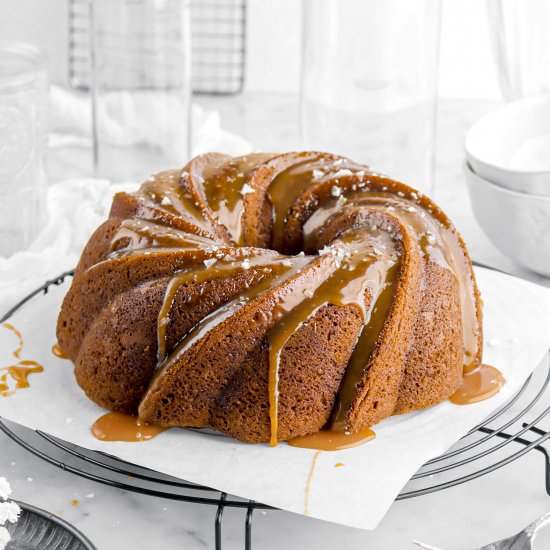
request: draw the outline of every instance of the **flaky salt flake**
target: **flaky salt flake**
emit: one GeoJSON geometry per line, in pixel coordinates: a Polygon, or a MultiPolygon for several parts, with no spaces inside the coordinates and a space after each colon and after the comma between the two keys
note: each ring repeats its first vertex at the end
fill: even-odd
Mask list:
{"type": "Polygon", "coordinates": [[[333,253],[333,248],[330,246],[326,245],[320,250],[319,251],[319,255],[322,256],[333,253]]]}
{"type": "Polygon", "coordinates": [[[352,175],[352,174],[351,170],[347,169],[339,169],[338,171],[330,175],[334,178],[339,178],[343,176],[348,176],[352,175]]]}
{"type": "Polygon", "coordinates": [[[312,290],[310,289],[305,289],[303,293],[304,293],[305,296],[309,298],[313,298],[314,294],[312,290]]]}
{"type": "Polygon", "coordinates": [[[343,195],[340,195],[336,203],[338,207],[339,206],[343,206],[347,202],[347,198],[343,195]]]}
{"type": "Polygon", "coordinates": [[[297,254],[297,256],[301,256],[301,257],[305,256],[305,255],[304,251],[301,251],[301,252],[297,254]]]}
{"type": "Polygon", "coordinates": [[[313,179],[316,180],[317,180],[323,177],[326,174],[321,170],[317,169],[313,169],[312,174],[313,179]]]}
{"type": "Polygon", "coordinates": [[[5,477],[0,477],[0,500],[5,500],[11,495],[12,491],[11,487],[9,483],[5,477]]]}
{"type": "Polygon", "coordinates": [[[292,263],[291,260],[287,258],[287,259],[282,260],[282,265],[289,267],[293,264],[292,263]]]}
{"type": "Polygon", "coordinates": [[[255,193],[255,189],[252,187],[247,183],[245,183],[242,187],[240,191],[240,193],[243,197],[244,196],[250,193],[255,193]]]}
{"type": "Polygon", "coordinates": [[[210,258],[203,261],[203,262],[206,267],[209,268],[217,262],[217,259],[215,258],[210,258]]]}
{"type": "Polygon", "coordinates": [[[427,231],[426,234],[427,242],[428,240],[429,244],[434,244],[436,240],[435,237],[432,232],[427,231]]]}
{"type": "Polygon", "coordinates": [[[339,165],[343,164],[344,160],[342,157],[341,159],[339,159],[333,162],[333,165],[336,166],[341,166],[339,165]]]}
{"type": "Polygon", "coordinates": [[[26,478],[28,482],[33,482],[34,480],[34,478],[30,477],[28,477],[26,478]]]}
{"type": "Polygon", "coordinates": [[[86,495],[86,498],[91,499],[92,499],[96,496],[95,495],[94,493],[90,493],[86,495]]]}
{"type": "Polygon", "coordinates": [[[170,199],[166,196],[165,195],[162,199],[160,204],[164,206],[170,205],[171,203],[170,199]]]}
{"type": "Polygon", "coordinates": [[[365,171],[363,170],[356,172],[356,174],[359,178],[363,178],[365,174],[365,171]]]}
{"type": "Polygon", "coordinates": [[[395,208],[394,207],[390,205],[391,206],[388,206],[386,210],[390,212],[396,211],[395,210],[395,208]]]}
{"type": "Polygon", "coordinates": [[[412,199],[417,200],[418,200],[418,194],[415,192],[411,192],[410,196],[411,196],[412,199]]]}
{"type": "Polygon", "coordinates": [[[417,212],[417,209],[413,206],[409,206],[404,209],[408,212],[412,212],[411,213],[417,212]]]}
{"type": "Polygon", "coordinates": [[[331,195],[334,197],[339,197],[341,194],[341,189],[337,186],[333,186],[331,189],[331,195]]]}
{"type": "Polygon", "coordinates": [[[247,258],[243,260],[241,264],[242,268],[246,270],[250,269],[251,265],[251,263],[249,259],[247,258]]]}

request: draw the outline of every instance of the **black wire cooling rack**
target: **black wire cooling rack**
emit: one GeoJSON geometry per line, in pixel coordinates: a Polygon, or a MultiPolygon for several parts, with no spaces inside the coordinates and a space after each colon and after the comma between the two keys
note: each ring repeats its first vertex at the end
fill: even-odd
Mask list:
{"type": "MultiPolygon", "coordinates": [[[[543,421],[550,413],[550,361],[545,360],[511,399],[471,431],[444,454],[426,463],[411,479],[398,496],[397,500],[407,499],[431,493],[455,486],[490,473],[535,450],[543,456],[546,492],[550,496],[550,454],[543,445],[550,437],[550,432],[542,427],[543,421]]],[[[0,430],[18,444],[36,456],[57,467],[90,480],[114,487],[151,496],[217,507],[214,525],[216,550],[222,550],[222,521],[225,508],[242,508],[245,527],[245,550],[252,550],[252,523],[254,510],[274,508],[261,503],[231,496],[211,488],[183,481],[127,462],[102,452],[90,451],[55,438],[41,431],[33,431],[0,418],[0,430]]],[[[5,322],[26,303],[46,293],[52,285],[61,285],[73,272],[69,271],[51,280],[22,300],[0,319],[0,323],[5,322]]]]}

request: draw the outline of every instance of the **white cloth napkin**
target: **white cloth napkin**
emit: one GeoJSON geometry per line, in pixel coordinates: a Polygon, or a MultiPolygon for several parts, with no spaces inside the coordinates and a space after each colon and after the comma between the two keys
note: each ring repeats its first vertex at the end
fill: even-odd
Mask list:
{"type": "MultiPolygon", "coordinates": [[[[110,95],[104,108],[104,117],[108,122],[106,130],[113,143],[125,144],[140,143],[162,143],[163,135],[156,132],[159,127],[154,121],[168,118],[184,120],[184,116],[177,113],[179,105],[172,101],[155,101],[155,96],[146,92],[140,95],[121,92],[110,95]],[[108,113],[125,111],[125,119],[133,122],[122,127],[114,117],[109,118],[108,113]]],[[[79,142],[87,143],[91,142],[92,112],[89,96],[71,92],[57,86],[52,86],[50,95],[52,115],[50,142],[51,147],[62,146],[70,142],[79,142]]],[[[209,111],[194,103],[191,109],[192,156],[212,151],[219,151],[234,155],[246,154],[251,151],[251,144],[239,136],[222,129],[219,112],[209,111]]]]}
{"type": "Polygon", "coordinates": [[[48,224],[28,249],[18,252],[8,259],[0,257],[0,316],[24,296],[42,284],[48,279],[74,267],[86,242],[93,231],[107,216],[113,194],[124,189],[130,191],[138,186],[131,184],[110,185],[106,180],[87,180],[70,180],[54,184],[47,189],[48,224]]]}

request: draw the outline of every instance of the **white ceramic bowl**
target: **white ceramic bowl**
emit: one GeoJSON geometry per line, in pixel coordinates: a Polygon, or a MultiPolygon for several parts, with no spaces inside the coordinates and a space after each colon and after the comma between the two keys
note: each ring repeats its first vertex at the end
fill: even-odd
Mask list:
{"type": "Polygon", "coordinates": [[[476,174],[498,185],[523,193],[550,196],[550,94],[521,100],[506,105],[490,113],[475,123],[468,132],[465,139],[466,158],[476,174]]]}
{"type": "Polygon", "coordinates": [[[534,272],[550,277],[550,197],[530,195],[509,190],[494,184],[477,175],[465,161],[464,167],[470,198],[475,216],[484,231],[494,245],[506,255],[534,272]]]}

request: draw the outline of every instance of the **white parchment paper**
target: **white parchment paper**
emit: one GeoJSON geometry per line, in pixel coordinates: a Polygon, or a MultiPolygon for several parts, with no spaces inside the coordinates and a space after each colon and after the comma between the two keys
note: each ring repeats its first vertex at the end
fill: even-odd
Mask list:
{"type": "MultiPolygon", "coordinates": [[[[44,373],[30,375],[31,388],[20,390],[10,397],[0,397],[0,416],[31,428],[38,429],[83,447],[100,450],[142,466],[301,514],[307,509],[310,516],[362,529],[375,529],[405,483],[428,460],[439,455],[511,396],[542,360],[550,347],[550,290],[497,272],[477,268],[476,272],[484,303],[485,362],[494,365],[502,371],[507,381],[501,392],[490,400],[470,406],[458,406],[446,402],[432,408],[388,419],[375,427],[376,439],[360,447],[336,452],[321,452],[316,459],[308,498],[305,491],[316,451],[290,447],[284,443],[272,448],[266,445],[243,444],[228,438],[178,429],[170,430],[149,441],[141,443],[101,442],[90,436],[90,426],[105,411],[89,401],[75,383],[70,362],[56,357],[50,352],[55,340],[55,323],[61,301],[70,281],[32,300],[8,321],[22,333],[24,342],[21,358],[39,361],[44,367],[44,373]]],[[[12,353],[19,345],[13,332],[0,326],[0,367],[16,363],[12,353]]]]}

